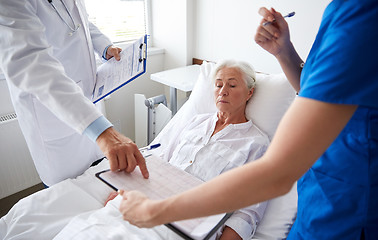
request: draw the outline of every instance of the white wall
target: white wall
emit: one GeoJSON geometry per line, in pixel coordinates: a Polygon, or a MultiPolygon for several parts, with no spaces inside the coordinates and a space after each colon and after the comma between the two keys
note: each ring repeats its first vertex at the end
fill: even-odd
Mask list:
{"type": "Polygon", "coordinates": [[[251,1],[243,0],[196,0],[196,12],[197,16],[196,29],[195,56],[201,58],[216,60],[224,58],[234,58],[250,62],[257,70],[270,73],[281,72],[280,67],[273,57],[256,44],[254,40],[254,36],[257,28],[261,21],[261,17],[258,13],[258,9],[263,6],[268,8],[273,7],[284,15],[295,10],[296,14],[294,17],[287,19],[291,33],[291,39],[301,57],[305,59],[315,38],[321,19],[323,11],[330,0],[305,1],[301,0],[293,0],[289,1],[277,0],[255,0],[251,1]]]}
{"type": "Polygon", "coordinates": [[[193,52],[194,36],[194,21],[193,23],[194,5],[195,1],[191,0],[151,0],[152,26],[152,42],[155,47],[163,48],[165,51],[165,61],[164,68],[167,69],[183,66],[190,64],[193,52]]]}
{"type": "Polygon", "coordinates": [[[271,73],[282,72],[275,59],[259,47],[254,41],[255,31],[261,20],[258,10],[261,6],[272,7],[284,14],[295,11],[296,15],[288,20],[292,40],[302,58],[306,58],[317,32],[324,9],[330,0],[305,1],[300,0],[227,0],[152,0],[153,45],[166,49],[166,53],[164,69],[169,69],[190,64],[192,56],[215,61],[224,58],[233,58],[247,61],[254,65],[257,70],[271,73]]]}

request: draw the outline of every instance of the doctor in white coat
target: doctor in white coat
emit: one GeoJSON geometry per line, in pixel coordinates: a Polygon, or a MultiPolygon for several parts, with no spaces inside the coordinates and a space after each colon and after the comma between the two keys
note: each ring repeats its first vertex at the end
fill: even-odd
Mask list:
{"type": "Polygon", "coordinates": [[[147,178],[148,174],[144,159],[135,144],[128,138],[115,131],[110,123],[95,106],[90,99],[94,88],[96,72],[95,52],[107,58],[114,57],[119,60],[120,49],[113,46],[110,40],[101,33],[88,19],[83,0],[20,0],[14,1],[0,0],[0,66],[6,78],[15,110],[18,116],[20,125],[41,180],[47,185],[52,185],[62,180],[80,175],[95,161],[105,156],[109,159],[112,170],[122,169],[128,171],[133,171],[136,165],[140,165],[143,175],[147,178]]]}

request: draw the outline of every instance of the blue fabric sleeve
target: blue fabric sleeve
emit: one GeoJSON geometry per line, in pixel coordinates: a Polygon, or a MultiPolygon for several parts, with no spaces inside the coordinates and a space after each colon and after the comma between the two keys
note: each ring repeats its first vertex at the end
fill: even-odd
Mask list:
{"type": "Polygon", "coordinates": [[[103,59],[108,60],[106,57],[106,54],[109,47],[112,46],[111,44],[107,46],[103,52],[103,56],[102,54],[103,59]]]}
{"type": "Polygon", "coordinates": [[[93,122],[84,130],[83,134],[87,136],[94,142],[96,142],[97,139],[100,134],[110,127],[112,127],[113,126],[110,121],[109,121],[103,116],[102,116],[98,118],[93,122]]]}
{"type": "Polygon", "coordinates": [[[378,53],[378,45],[376,41],[378,34],[376,23],[378,22],[377,1],[367,0],[360,1],[335,1],[329,6],[334,9],[326,9],[318,34],[301,75],[301,89],[298,96],[305,97],[321,101],[332,103],[361,105],[367,107],[378,108],[378,65],[376,60],[378,53]]]}

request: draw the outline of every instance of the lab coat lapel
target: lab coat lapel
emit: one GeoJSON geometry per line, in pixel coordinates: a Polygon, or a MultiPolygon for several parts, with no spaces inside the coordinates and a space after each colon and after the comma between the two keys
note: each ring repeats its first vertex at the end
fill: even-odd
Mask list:
{"type": "Polygon", "coordinates": [[[87,43],[88,50],[90,54],[90,60],[92,68],[93,79],[95,79],[96,73],[96,67],[94,51],[92,45],[93,47],[93,45],[89,29],[89,25],[86,10],[85,12],[85,7],[81,0],[75,0],[75,5],[79,13],[81,21],[83,25],[83,30],[84,28],[86,38],[88,45],[87,43]]]}

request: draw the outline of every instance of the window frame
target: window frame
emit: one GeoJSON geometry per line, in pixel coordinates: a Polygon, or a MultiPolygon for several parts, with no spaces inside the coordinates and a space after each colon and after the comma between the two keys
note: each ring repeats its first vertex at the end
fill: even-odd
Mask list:
{"type": "MultiPolygon", "coordinates": [[[[148,37],[147,38],[147,42],[148,46],[152,46],[151,36],[152,32],[152,17],[151,4],[151,0],[143,0],[144,4],[145,31],[145,33],[148,37]]],[[[117,46],[123,47],[134,41],[135,40],[124,40],[122,41],[112,41],[113,44],[117,46]]]]}

